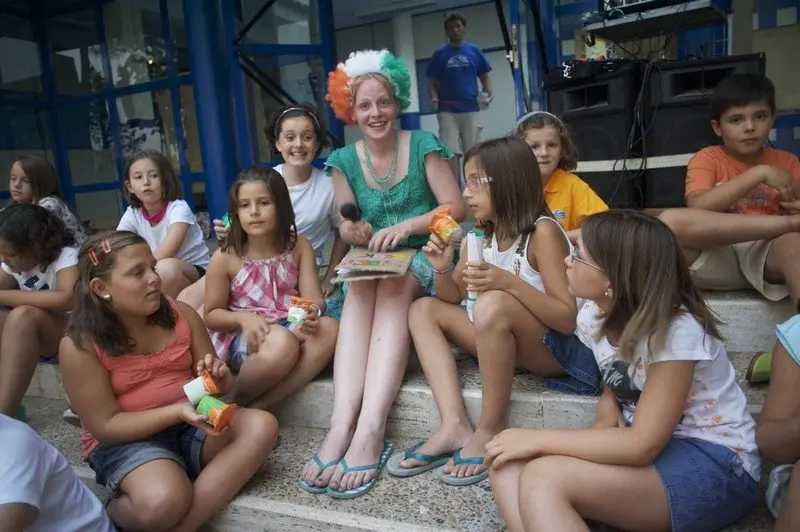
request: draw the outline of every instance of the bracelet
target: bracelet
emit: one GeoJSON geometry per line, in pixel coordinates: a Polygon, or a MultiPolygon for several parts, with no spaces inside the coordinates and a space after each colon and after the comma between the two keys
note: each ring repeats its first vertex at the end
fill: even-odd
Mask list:
{"type": "Polygon", "coordinates": [[[448,274],[454,270],[454,266],[450,266],[449,268],[443,270],[439,270],[433,267],[433,271],[436,273],[434,274],[443,275],[448,274]]]}
{"type": "Polygon", "coordinates": [[[322,312],[318,305],[314,304],[312,304],[309,306],[309,310],[312,310],[316,312],[317,316],[317,318],[320,318],[322,316],[322,312]]]}

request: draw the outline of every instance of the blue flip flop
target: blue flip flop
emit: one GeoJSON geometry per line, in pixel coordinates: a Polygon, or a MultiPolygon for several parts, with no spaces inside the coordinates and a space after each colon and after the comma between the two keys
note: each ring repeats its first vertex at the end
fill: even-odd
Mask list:
{"type": "Polygon", "coordinates": [[[405,452],[394,454],[389,460],[386,467],[388,472],[392,475],[398,477],[409,477],[417,475],[443,465],[453,456],[453,452],[434,456],[416,452],[417,449],[426,443],[426,440],[422,440],[407,449],[405,452]],[[400,461],[411,459],[426,463],[422,465],[414,467],[404,467],[400,465],[400,461]]]}
{"type": "MultiPolygon", "coordinates": [[[[449,473],[444,472],[444,465],[437,472],[438,479],[447,484],[453,486],[466,486],[476,484],[482,481],[488,477],[488,470],[482,472],[468,477],[454,477],[449,473]]],[[[452,457],[455,465],[480,465],[484,464],[484,458],[480,457],[462,458],[459,450],[452,457]]]]}
{"type": "MultiPolygon", "coordinates": [[[[327,490],[327,485],[323,486],[318,486],[307,481],[303,478],[299,478],[299,484],[301,489],[309,493],[316,494],[324,494],[327,490]]],[[[317,477],[321,476],[329,468],[338,465],[339,460],[332,460],[324,464],[319,457],[316,450],[313,455],[313,459],[317,465],[322,469],[317,477]]]]}
{"type": "Polygon", "coordinates": [[[374,470],[376,471],[375,477],[370,481],[358,487],[345,491],[339,491],[328,486],[327,490],[327,494],[333,498],[340,499],[354,499],[363,495],[370,491],[374,486],[382,470],[393,451],[393,443],[389,440],[384,440],[383,445],[383,449],[378,462],[369,465],[350,467],[343,457],[341,463],[344,473],[374,470]]]}

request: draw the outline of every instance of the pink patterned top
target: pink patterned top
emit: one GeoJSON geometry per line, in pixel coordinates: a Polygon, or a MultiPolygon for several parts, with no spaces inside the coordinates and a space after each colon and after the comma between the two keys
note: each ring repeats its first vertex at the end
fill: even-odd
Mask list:
{"type": "MultiPolygon", "coordinates": [[[[292,252],[287,252],[275,257],[264,259],[252,260],[246,257],[241,257],[242,267],[231,282],[228,306],[228,310],[235,312],[248,312],[259,315],[273,322],[286,319],[290,305],[290,298],[297,295],[298,269],[294,261],[292,252]]],[[[218,356],[226,361],[232,341],[240,331],[224,332],[209,330],[212,341],[218,356]]]]}

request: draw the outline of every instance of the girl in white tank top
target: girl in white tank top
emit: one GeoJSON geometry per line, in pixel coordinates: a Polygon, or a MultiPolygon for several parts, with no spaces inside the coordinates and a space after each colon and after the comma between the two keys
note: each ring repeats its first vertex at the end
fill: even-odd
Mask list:
{"type": "Polygon", "coordinates": [[[525,142],[517,138],[500,138],[481,143],[466,154],[464,199],[485,231],[484,262],[467,262],[466,245],[462,245],[459,263],[453,268],[454,241],[444,242],[433,234],[424,250],[435,271],[435,297],[417,300],[410,309],[409,324],[416,350],[439,408],[441,427],[431,438],[389,459],[388,470],[398,476],[411,476],[440,465],[438,480],[453,485],[475,484],[488,476],[482,460],[487,442],[505,426],[515,368],[523,368],[544,377],[571,378],[573,368],[555,360],[547,339],[553,335],[572,335],[576,325],[577,301],[569,292],[564,261],[571,250],[568,238],[547,209],[537,160],[525,142]],[[453,341],[478,359],[482,388],[482,412],[474,431],[464,407],[457,367],[447,340],[453,341]],[[477,293],[472,321],[461,304],[468,291],[477,293]]]}

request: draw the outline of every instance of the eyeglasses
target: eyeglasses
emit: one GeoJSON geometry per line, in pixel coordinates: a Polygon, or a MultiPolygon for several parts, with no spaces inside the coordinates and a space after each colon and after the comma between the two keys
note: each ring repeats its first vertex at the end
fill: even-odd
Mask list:
{"type": "Polygon", "coordinates": [[[573,262],[578,262],[586,265],[597,270],[602,273],[604,273],[602,269],[598,266],[587,261],[579,257],[579,249],[576,245],[571,252],[570,257],[573,262]]]}
{"type": "Polygon", "coordinates": [[[468,189],[474,190],[479,188],[493,181],[493,178],[488,176],[474,175],[470,175],[465,177],[465,184],[468,189]]]}

